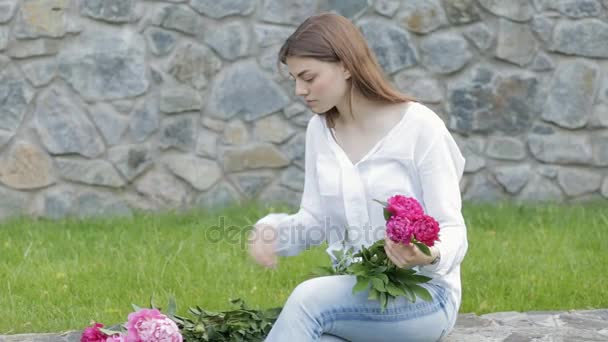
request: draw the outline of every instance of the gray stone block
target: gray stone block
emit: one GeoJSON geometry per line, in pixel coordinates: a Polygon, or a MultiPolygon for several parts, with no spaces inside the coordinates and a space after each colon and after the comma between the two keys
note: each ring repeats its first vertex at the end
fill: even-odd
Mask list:
{"type": "Polygon", "coordinates": [[[60,176],[67,180],[79,183],[117,188],[124,186],[126,183],[121,177],[112,164],[104,160],[83,160],[63,158],[56,158],[53,162],[60,176]]]}
{"type": "Polygon", "coordinates": [[[507,166],[497,167],[494,172],[496,179],[500,184],[504,186],[509,193],[514,194],[520,191],[527,183],[530,178],[531,171],[531,167],[528,165],[518,165],[516,166],[507,166]]]}
{"type": "Polygon", "coordinates": [[[163,158],[163,164],[176,176],[182,179],[196,189],[202,191],[208,190],[210,188],[222,177],[222,171],[216,161],[205,159],[190,155],[172,155],[163,158]]]}
{"type": "Polygon", "coordinates": [[[547,100],[543,108],[542,118],[547,121],[555,123],[560,126],[571,129],[584,127],[587,123],[591,115],[593,102],[598,83],[599,75],[599,68],[594,64],[577,61],[560,65],[555,73],[551,83],[547,100]]]}
{"type": "Polygon", "coordinates": [[[55,154],[64,154],[77,153],[86,157],[93,158],[102,154],[105,150],[105,146],[94,125],[92,124],[81,105],[77,102],[72,100],[67,91],[62,88],[56,87],[47,90],[38,97],[34,115],[35,119],[35,128],[43,144],[50,153],[55,154]]]}
{"type": "Polygon", "coordinates": [[[133,0],[82,0],[80,3],[80,10],[81,14],[96,19],[98,19],[114,23],[125,23],[137,19],[134,11],[135,3],[133,0]]]}
{"type": "Polygon", "coordinates": [[[399,11],[396,16],[397,21],[400,22],[403,27],[410,31],[423,34],[426,34],[436,30],[443,26],[447,25],[448,21],[439,0],[409,0],[411,1],[402,2],[399,11]]]}
{"type": "Polygon", "coordinates": [[[318,11],[322,11],[331,12],[337,13],[345,17],[352,19],[356,18],[360,16],[368,9],[370,1],[366,0],[352,0],[348,1],[334,0],[321,0],[318,5],[318,11]]]}
{"type": "Polygon", "coordinates": [[[34,90],[25,80],[21,79],[14,68],[10,68],[0,71],[0,114],[0,129],[13,133],[19,128],[24,118],[27,107],[34,96],[34,90]]]}
{"type": "Polygon", "coordinates": [[[317,1],[311,0],[267,0],[263,2],[261,18],[264,21],[272,23],[283,24],[298,25],[304,21],[307,18],[315,13],[316,9],[315,6],[317,1]]]}
{"type": "Polygon", "coordinates": [[[110,149],[108,152],[108,158],[127,180],[131,181],[148,169],[154,164],[154,154],[152,149],[146,145],[122,145],[110,149]]]}
{"type": "Polygon", "coordinates": [[[4,0],[0,1],[0,24],[2,24],[6,23],[11,20],[14,15],[16,11],[18,2],[15,0],[4,0]]]}
{"type": "Polygon", "coordinates": [[[227,120],[236,116],[248,121],[252,121],[282,109],[290,103],[289,99],[278,85],[272,81],[260,70],[258,66],[251,62],[241,62],[232,65],[224,69],[216,78],[211,88],[211,93],[204,112],[216,117],[227,120]]]}
{"type": "Polygon", "coordinates": [[[481,22],[471,25],[464,29],[464,34],[479,50],[484,51],[490,48],[494,41],[495,35],[485,23],[481,22]]]}
{"type": "Polygon", "coordinates": [[[436,73],[443,74],[448,74],[456,72],[463,68],[472,58],[473,56],[468,47],[468,44],[462,36],[449,32],[447,33],[437,33],[423,39],[420,44],[420,50],[422,58],[422,64],[428,69],[436,73]]]}
{"type": "Polygon", "coordinates": [[[555,134],[547,135],[531,134],[528,138],[528,144],[530,151],[535,158],[543,162],[549,163],[568,164],[590,164],[593,159],[592,145],[589,137],[585,136],[578,136],[568,135],[564,133],[559,133],[555,134]]]}
{"type": "Polygon", "coordinates": [[[393,17],[399,8],[400,4],[400,1],[396,0],[376,0],[374,4],[374,8],[376,12],[382,15],[389,17],[393,17]]]}
{"type": "Polygon", "coordinates": [[[495,54],[496,57],[520,66],[524,66],[531,62],[537,50],[537,43],[528,25],[515,23],[505,19],[500,19],[495,54]]]}
{"type": "Polygon", "coordinates": [[[170,31],[155,27],[150,27],[145,30],[145,35],[148,46],[153,54],[157,56],[164,56],[168,54],[175,47],[177,40],[176,34],[170,31]]]}
{"type": "Polygon", "coordinates": [[[559,184],[568,196],[578,196],[597,191],[600,187],[602,178],[601,175],[594,171],[570,168],[563,168],[559,170],[557,180],[559,184]]]}
{"type": "Polygon", "coordinates": [[[214,0],[190,0],[190,6],[199,13],[212,18],[219,19],[229,16],[247,16],[251,14],[255,8],[256,2],[248,0],[224,0],[220,1],[214,0]]]}
{"type": "Polygon", "coordinates": [[[493,0],[479,0],[479,4],[488,11],[496,15],[515,21],[527,22],[535,12],[531,2],[528,0],[513,0],[509,1],[493,0]]]}
{"type": "Polygon", "coordinates": [[[220,58],[210,49],[203,45],[194,43],[183,43],[177,47],[170,59],[167,68],[167,72],[177,80],[196,89],[200,90],[207,87],[209,80],[216,75],[221,68],[223,64],[220,58]]]}
{"type": "Polygon", "coordinates": [[[66,33],[67,20],[66,19],[70,4],[68,0],[23,0],[17,17],[13,32],[15,36],[20,39],[28,39],[44,37],[57,38],[63,37],[66,33]]]}
{"type": "Polygon", "coordinates": [[[400,70],[417,64],[418,60],[416,48],[408,33],[391,22],[375,19],[364,19],[359,22],[359,27],[364,35],[369,45],[374,52],[379,63],[385,72],[391,74],[400,70]]]}
{"type": "Polygon", "coordinates": [[[464,24],[468,24],[474,22],[479,21],[481,18],[480,12],[475,1],[473,0],[443,0],[443,4],[448,19],[450,23],[458,25],[464,24]]]}
{"type": "Polygon", "coordinates": [[[130,30],[104,29],[89,33],[85,32],[62,50],[58,57],[59,73],[81,96],[88,100],[112,100],[132,97],[140,95],[147,91],[148,83],[146,75],[145,52],[145,43],[143,38],[138,34],[130,30]]]}
{"type": "Polygon", "coordinates": [[[160,119],[158,99],[157,97],[152,96],[146,98],[144,101],[137,105],[131,114],[129,125],[130,136],[132,137],[134,141],[139,143],[143,142],[155,132],[157,131],[160,125],[160,119]]]}
{"type": "Polygon", "coordinates": [[[196,130],[195,119],[190,116],[179,116],[164,121],[161,126],[160,147],[164,150],[171,148],[174,148],[183,152],[188,152],[194,149],[196,141],[196,130]]]}
{"type": "Polygon", "coordinates": [[[251,43],[253,38],[252,29],[242,22],[227,22],[215,26],[213,30],[207,31],[204,36],[204,42],[225,59],[232,61],[244,57],[249,56],[252,48],[251,43]]]}
{"type": "Polygon", "coordinates": [[[598,44],[598,42],[603,42],[608,41],[608,24],[598,19],[584,19],[575,21],[561,21],[555,26],[553,37],[553,47],[556,51],[571,55],[602,58],[608,58],[608,44],[598,44]]]}
{"type": "Polygon", "coordinates": [[[105,141],[108,146],[117,145],[121,140],[128,126],[128,119],[116,112],[114,108],[110,105],[105,103],[97,103],[89,108],[89,112],[92,119],[98,129],[101,133],[105,141]]]}

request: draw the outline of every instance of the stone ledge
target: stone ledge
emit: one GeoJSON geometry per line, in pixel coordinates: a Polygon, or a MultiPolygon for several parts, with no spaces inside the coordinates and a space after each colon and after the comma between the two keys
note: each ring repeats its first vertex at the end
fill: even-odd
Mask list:
{"type": "MultiPolygon", "coordinates": [[[[479,316],[471,313],[459,315],[455,328],[442,342],[477,342],[498,341],[502,342],[551,341],[608,341],[608,309],[599,309],[597,310],[544,311],[518,312],[500,312],[487,314],[479,316]]],[[[81,331],[70,331],[62,333],[0,335],[0,342],[80,342],[81,331]]]]}
{"type": "Polygon", "coordinates": [[[515,312],[504,312],[492,313],[479,316],[472,314],[460,314],[454,329],[443,341],[448,342],[462,342],[511,341],[604,341],[608,340],[608,309],[601,309],[597,310],[547,311],[515,312]]]}

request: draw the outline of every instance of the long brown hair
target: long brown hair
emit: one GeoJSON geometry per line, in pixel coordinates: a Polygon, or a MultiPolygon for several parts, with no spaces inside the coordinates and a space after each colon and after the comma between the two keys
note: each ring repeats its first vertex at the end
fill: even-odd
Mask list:
{"type": "MultiPolygon", "coordinates": [[[[353,23],[343,16],[331,13],[321,13],[307,18],[287,39],[282,46],[278,55],[278,63],[286,64],[287,57],[309,57],[328,62],[342,62],[347,70],[351,73],[351,90],[356,89],[366,98],[394,103],[411,101],[412,98],[396,90],[386,78],[375,56],[369,47],[362,33],[353,23]]],[[[334,127],[334,120],[339,114],[335,106],[324,113],[329,127],[334,127]]]]}

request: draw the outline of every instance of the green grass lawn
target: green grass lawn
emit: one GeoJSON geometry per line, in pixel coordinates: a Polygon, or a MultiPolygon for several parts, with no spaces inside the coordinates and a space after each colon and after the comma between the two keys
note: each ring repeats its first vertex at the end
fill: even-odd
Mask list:
{"type": "MultiPolygon", "coordinates": [[[[35,332],[54,332],[84,328],[92,320],[113,324],[125,321],[132,309],[131,303],[146,307],[152,295],[157,305],[163,307],[172,295],[178,302],[178,313],[185,314],[188,307],[198,305],[211,310],[230,309],[229,299],[241,297],[254,308],[281,306],[293,288],[308,277],[313,266],[330,264],[322,245],[295,257],[281,258],[277,270],[266,270],[253,263],[247,253],[245,240],[249,222],[254,222],[268,210],[258,205],[251,204],[214,213],[199,212],[154,214],[137,214],[134,218],[54,221],[25,219],[13,220],[0,225],[0,334],[35,332]],[[225,217],[223,235],[211,227],[220,225],[219,217],[225,217]]],[[[468,228],[469,251],[462,266],[463,292],[462,312],[475,312],[582,309],[608,307],[608,287],[604,284],[608,271],[608,205],[604,202],[572,206],[547,205],[534,207],[511,204],[493,205],[465,204],[464,213],[468,228]]]]}

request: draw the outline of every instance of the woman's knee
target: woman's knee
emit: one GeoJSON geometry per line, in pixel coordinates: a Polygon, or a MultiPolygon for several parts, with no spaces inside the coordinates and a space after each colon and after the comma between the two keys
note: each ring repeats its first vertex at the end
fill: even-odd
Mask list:
{"type": "Polygon", "coordinates": [[[300,305],[311,306],[315,304],[329,304],[336,295],[331,293],[338,292],[339,293],[346,289],[351,292],[352,285],[347,276],[325,276],[323,277],[318,277],[306,280],[296,286],[287,301],[286,306],[290,303],[300,305]]]}
{"type": "Polygon", "coordinates": [[[318,297],[319,293],[321,293],[326,285],[326,281],[323,280],[324,277],[319,277],[306,280],[297,285],[289,296],[288,301],[299,303],[308,303],[318,297]]]}

